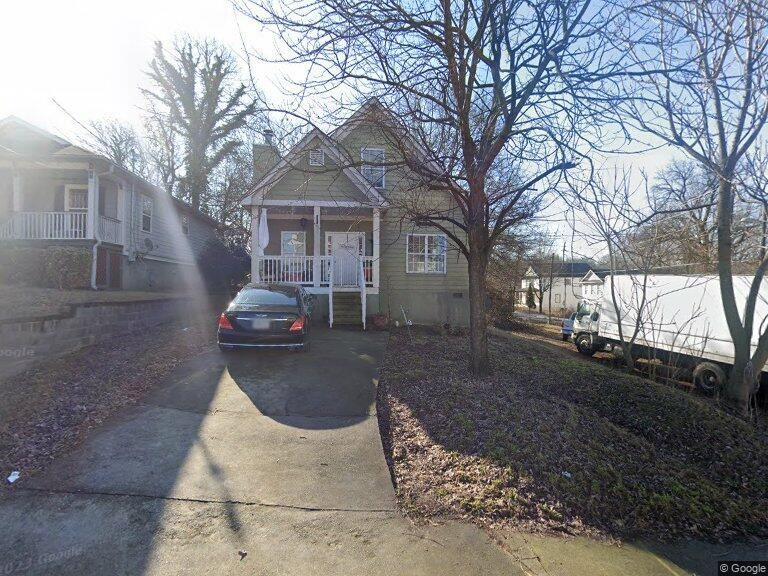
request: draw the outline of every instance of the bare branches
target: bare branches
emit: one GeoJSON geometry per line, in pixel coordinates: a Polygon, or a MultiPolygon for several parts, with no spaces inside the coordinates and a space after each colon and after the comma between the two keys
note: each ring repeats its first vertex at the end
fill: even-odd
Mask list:
{"type": "MultiPolygon", "coordinates": [[[[174,45],[169,59],[161,43],[157,43],[148,75],[152,84],[142,90],[149,104],[150,122],[154,124],[153,132],[162,137],[160,141],[175,145],[175,140],[180,138],[183,149],[184,174],[168,174],[166,181],[178,181],[180,185],[179,195],[188,200],[198,210],[201,205],[201,199],[208,191],[209,179],[214,169],[241,144],[236,135],[255,113],[256,104],[253,98],[249,99],[244,85],[235,83],[234,77],[236,70],[230,52],[212,41],[195,41],[187,38],[179,41],[174,45]]],[[[164,157],[163,167],[168,170],[175,168],[172,150],[168,149],[164,157]]]]}

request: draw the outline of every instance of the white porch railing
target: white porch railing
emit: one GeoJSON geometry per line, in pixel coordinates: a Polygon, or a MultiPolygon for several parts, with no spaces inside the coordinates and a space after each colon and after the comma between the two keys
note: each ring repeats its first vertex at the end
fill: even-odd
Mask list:
{"type": "Polygon", "coordinates": [[[373,257],[366,256],[357,261],[353,261],[348,264],[337,260],[330,256],[318,256],[319,265],[315,267],[314,262],[315,256],[261,256],[256,258],[256,266],[259,281],[265,282],[291,283],[306,286],[357,288],[363,281],[366,287],[373,287],[373,281],[375,261],[373,257]],[[319,272],[319,282],[315,284],[315,270],[319,272]]]}
{"type": "Polygon", "coordinates": [[[103,216],[99,216],[99,237],[102,241],[114,244],[122,244],[122,225],[120,220],[114,218],[103,216]]]}
{"type": "Polygon", "coordinates": [[[310,286],[314,285],[313,271],[313,256],[265,256],[263,257],[257,257],[257,261],[259,281],[264,282],[292,283],[306,286],[310,286]]]}
{"type": "Polygon", "coordinates": [[[59,240],[82,239],[88,238],[87,221],[87,213],[83,212],[17,212],[12,214],[9,219],[0,226],[0,239],[25,240],[59,240]]]}

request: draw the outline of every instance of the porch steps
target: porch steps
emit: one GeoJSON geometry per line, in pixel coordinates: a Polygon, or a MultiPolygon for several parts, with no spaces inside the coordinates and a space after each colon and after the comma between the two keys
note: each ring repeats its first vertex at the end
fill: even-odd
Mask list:
{"type": "Polygon", "coordinates": [[[333,297],[333,319],[334,325],[338,324],[343,325],[362,325],[361,310],[361,297],[359,293],[351,292],[334,292],[333,297]]]}

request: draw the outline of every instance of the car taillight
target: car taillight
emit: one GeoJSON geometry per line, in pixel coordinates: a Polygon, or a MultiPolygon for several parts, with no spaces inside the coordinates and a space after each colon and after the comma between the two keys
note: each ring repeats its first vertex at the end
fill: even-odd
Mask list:
{"type": "Polygon", "coordinates": [[[294,321],[289,330],[291,332],[299,332],[303,330],[304,328],[305,323],[305,319],[302,315],[294,321]]]}
{"type": "Polygon", "coordinates": [[[222,313],[219,319],[218,323],[218,327],[222,329],[232,330],[234,329],[230,321],[225,314],[226,313],[222,313]]]}

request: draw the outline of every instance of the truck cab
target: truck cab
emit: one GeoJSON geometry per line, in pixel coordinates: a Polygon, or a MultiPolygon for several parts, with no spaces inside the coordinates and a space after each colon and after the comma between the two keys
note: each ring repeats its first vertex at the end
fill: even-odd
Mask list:
{"type": "Polygon", "coordinates": [[[605,348],[605,343],[599,334],[599,326],[601,306],[600,301],[594,300],[584,299],[579,301],[575,319],[573,323],[573,333],[572,338],[579,352],[588,355],[592,355],[597,351],[605,348]]]}

